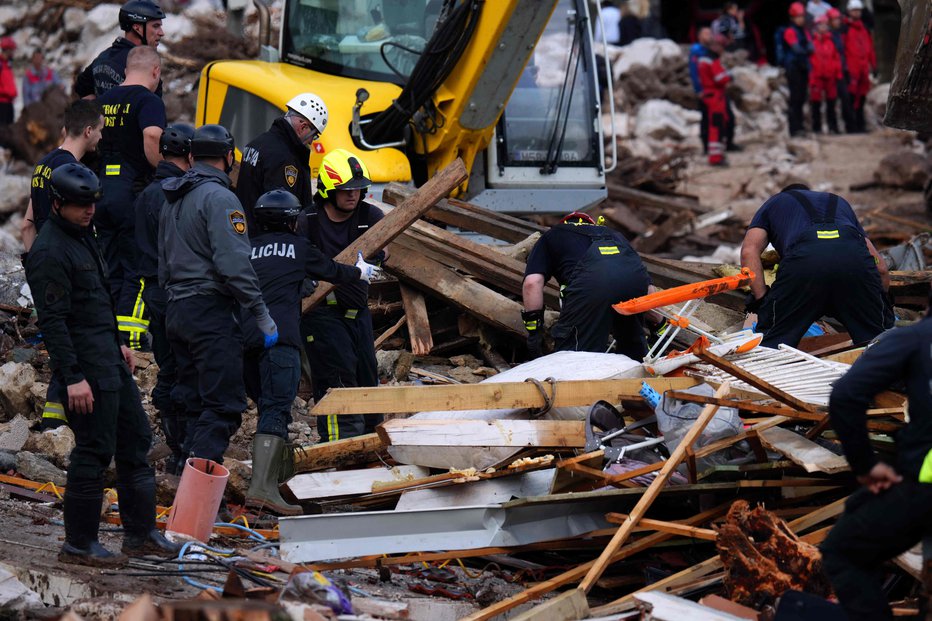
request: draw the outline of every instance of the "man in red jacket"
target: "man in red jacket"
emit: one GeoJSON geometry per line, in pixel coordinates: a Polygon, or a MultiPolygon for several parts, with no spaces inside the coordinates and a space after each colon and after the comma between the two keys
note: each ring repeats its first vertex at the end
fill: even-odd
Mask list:
{"type": "Polygon", "coordinates": [[[827,109],[826,114],[828,129],[833,134],[839,133],[835,107],[837,96],[837,81],[842,77],[842,69],[841,58],[834,42],[832,34],[829,29],[828,18],[826,14],[815,19],[815,31],[813,35],[814,52],[810,58],[811,65],[810,78],[810,105],[812,117],[812,129],[815,134],[821,133],[822,124],[821,119],[821,103],[825,99],[827,109]]]}
{"type": "Polygon", "coordinates": [[[728,39],[720,34],[716,34],[709,46],[709,55],[699,58],[698,71],[700,84],[702,89],[700,96],[708,112],[709,123],[708,132],[708,152],[709,164],[713,166],[723,166],[727,165],[724,154],[724,142],[728,120],[728,110],[725,92],[726,85],[730,82],[731,78],[720,62],[720,56],[728,39]]]}
{"type": "Polygon", "coordinates": [[[0,125],[8,125],[12,123],[14,119],[14,112],[13,103],[18,93],[10,61],[12,57],[13,52],[16,48],[16,43],[12,37],[7,36],[0,38],[0,125]]]}
{"type": "Polygon", "coordinates": [[[861,0],[849,0],[848,9],[847,31],[844,36],[846,58],[850,75],[849,91],[853,101],[854,121],[853,133],[862,133],[866,131],[864,115],[864,107],[865,99],[870,89],[870,73],[876,69],[877,64],[874,46],[871,34],[861,19],[863,5],[861,0]]]}

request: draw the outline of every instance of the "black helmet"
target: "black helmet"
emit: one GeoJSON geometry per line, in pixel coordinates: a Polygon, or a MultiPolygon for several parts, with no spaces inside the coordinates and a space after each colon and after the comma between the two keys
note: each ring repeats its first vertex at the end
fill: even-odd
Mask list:
{"type": "Polygon", "coordinates": [[[164,12],[158,4],[152,0],[128,0],[121,8],[119,12],[119,24],[121,29],[125,32],[131,30],[133,24],[145,24],[151,21],[164,19],[166,16],[164,12]]]}
{"type": "Polygon", "coordinates": [[[191,153],[195,158],[202,157],[223,157],[235,148],[234,138],[226,128],[220,125],[214,124],[200,126],[195,130],[191,144],[191,153]]]}
{"type": "Polygon", "coordinates": [[[281,228],[291,225],[300,213],[302,206],[298,198],[290,192],[280,189],[276,189],[263,194],[258,198],[253,211],[255,221],[260,227],[271,228],[281,228]]]}
{"type": "Polygon", "coordinates": [[[195,132],[194,127],[188,124],[182,123],[175,123],[165,128],[160,138],[159,145],[160,153],[164,155],[187,156],[191,151],[191,142],[195,132]]]}
{"type": "Polygon", "coordinates": [[[58,167],[51,174],[50,192],[52,197],[62,203],[78,205],[90,205],[99,200],[102,194],[99,179],[91,170],[82,164],[73,162],[58,167]]]}

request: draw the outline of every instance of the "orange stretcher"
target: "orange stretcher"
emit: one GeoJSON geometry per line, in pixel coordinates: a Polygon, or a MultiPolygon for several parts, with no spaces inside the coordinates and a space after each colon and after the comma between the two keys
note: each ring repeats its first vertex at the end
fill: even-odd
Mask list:
{"type": "Polygon", "coordinates": [[[753,272],[747,268],[742,268],[741,274],[697,282],[661,291],[618,303],[611,306],[615,311],[623,315],[633,315],[657,308],[691,300],[702,298],[750,285],[755,276],[753,272]]]}

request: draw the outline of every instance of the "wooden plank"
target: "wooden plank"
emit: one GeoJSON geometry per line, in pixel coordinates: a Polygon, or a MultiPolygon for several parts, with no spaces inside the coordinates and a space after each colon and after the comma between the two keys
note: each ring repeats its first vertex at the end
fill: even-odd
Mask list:
{"type": "Polygon", "coordinates": [[[710,208],[700,204],[698,200],[674,196],[655,194],[628,187],[609,179],[607,184],[609,195],[612,199],[635,204],[659,208],[665,211],[676,211],[699,214],[709,212],[710,208]]]}
{"type": "Polygon", "coordinates": [[[548,447],[582,448],[585,444],[584,421],[550,420],[470,420],[454,419],[434,420],[412,419],[394,419],[382,423],[377,430],[385,445],[420,446],[548,447]]]}
{"type": "MultiPolygon", "coordinates": [[[[689,538],[713,541],[717,540],[717,532],[711,529],[689,526],[674,522],[642,518],[639,523],[639,527],[634,530],[650,530],[664,532],[689,538]]],[[[616,513],[610,513],[605,516],[607,521],[614,524],[623,524],[628,518],[628,514],[616,513]]]]}
{"type": "Polygon", "coordinates": [[[824,418],[823,414],[801,411],[783,406],[767,404],[762,404],[746,400],[732,399],[717,399],[711,396],[697,395],[680,391],[672,391],[666,394],[667,398],[695,403],[710,404],[714,403],[723,407],[730,407],[749,412],[784,416],[790,418],[797,418],[805,420],[820,421],[824,418]]]}
{"type": "Polygon", "coordinates": [[[496,328],[524,338],[526,333],[520,313],[522,309],[521,304],[480,284],[417,252],[394,242],[390,247],[390,255],[384,264],[386,270],[403,282],[419,289],[425,290],[496,328]]]}
{"type": "Polygon", "coordinates": [[[374,342],[374,349],[379,350],[384,342],[396,333],[406,321],[406,315],[402,315],[395,324],[382,333],[374,342]]]}
{"type": "MultiPolygon", "coordinates": [[[[612,561],[612,557],[631,535],[633,529],[651,506],[670,477],[686,456],[687,451],[700,435],[719,409],[718,405],[706,405],[664,465],[619,529],[578,587],[582,591],[588,593],[612,561]]],[[[730,391],[730,383],[726,381],[715,393],[715,397],[722,397],[730,391]]]]}
{"type": "Polygon", "coordinates": [[[757,433],[763,444],[772,450],[781,453],[795,463],[801,466],[809,473],[818,472],[832,474],[849,470],[849,465],[844,457],[833,453],[827,449],[790,430],[778,427],[774,427],[757,433]]]}
{"type": "Polygon", "coordinates": [[[649,254],[653,253],[660,249],[680,228],[690,220],[691,214],[686,212],[670,214],[661,224],[651,226],[649,230],[640,235],[633,241],[632,245],[637,252],[649,254]]]}
{"type": "Polygon", "coordinates": [[[585,619],[589,617],[589,607],[585,593],[576,589],[572,589],[553,598],[528,611],[510,618],[514,621],[575,621],[579,619],[585,619]]]}
{"type": "Polygon", "coordinates": [[[404,306],[411,350],[414,355],[428,355],[433,347],[433,339],[424,296],[421,292],[401,283],[400,290],[402,301],[404,306]]]}
{"type": "Polygon", "coordinates": [[[417,466],[408,466],[404,465],[391,468],[374,468],[298,474],[287,482],[288,488],[298,501],[342,496],[370,494],[376,485],[382,483],[401,483],[430,475],[428,469],[417,466]]]}
{"type": "MultiPolygon", "coordinates": [[[[438,201],[468,178],[468,173],[462,160],[458,158],[429,180],[405,201],[389,213],[377,224],[363,234],[335,257],[336,261],[346,264],[355,264],[358,252],[362,252],[364,257],[370,257],[382,249],[412,223],[425,213],[438,201]]],[[[326,297],[336,287],[331,283],[321,282],[314,293],[302,301],[302,313],[306,313],[326,297]]]]}
{"type": "MultiPolygon", "coordinates": [[[[542,394],[534,384],[527,382],[485,382],[476,384],[421,386],[408,385],[330,389],[311,411],[312,415],[428,412],[432,411],[542,408],[545,404],[542,394]]],[[[614,404],[625,400],[640,400],[641,384],[645,382],[661,394],[666,391],[686,389],[701,383],[693,378],[630,378],[599,380],[573,380],[556,382],[556,393],[553,397],[553,407],[588,406],[601,399],[614,404]]]]}
{"type": "Polygon", "coordinates": [[[373,461],[377,461],[377,454],[384,446],[376,433],[372,433],[341,440],[300,447],[295,453],[295,471],[299,473],[330,468],[343,468],[367,463],[373,461]]]}

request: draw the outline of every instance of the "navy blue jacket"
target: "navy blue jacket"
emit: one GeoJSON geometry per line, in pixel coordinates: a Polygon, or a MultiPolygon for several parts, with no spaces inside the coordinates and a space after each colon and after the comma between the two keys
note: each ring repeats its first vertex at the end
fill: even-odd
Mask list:
{"type": "Polygon", "coordinates": [[[155,172],[155,178],[138,196],[135,203],[136,224],[135,231],[135,238],[137,249],[137,274],[141,277],[155,281],[145,286],[157,285],[158,267],[158,241],[159,219],[162,208],[166,201],[161,182],[166,179],[184,176],[184,171],[173,163],[163,160],[158,165],[155,172]]]}

